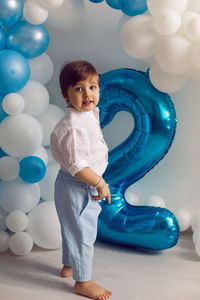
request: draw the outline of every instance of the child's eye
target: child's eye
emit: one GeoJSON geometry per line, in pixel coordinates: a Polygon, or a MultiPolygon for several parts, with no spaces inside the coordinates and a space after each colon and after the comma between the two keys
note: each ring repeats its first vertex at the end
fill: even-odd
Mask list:
{"type": "Polygon", "coordinates": [[[97,87],[93,85],[91,86],[90,87],[91,90],[95,90],[96,88],[97,87]]]}
{"type": "Polygon", "coordinates": [[[76,86],[75,91],[80,92],[82,91],[82,87],[77,87],[76,86]]]}

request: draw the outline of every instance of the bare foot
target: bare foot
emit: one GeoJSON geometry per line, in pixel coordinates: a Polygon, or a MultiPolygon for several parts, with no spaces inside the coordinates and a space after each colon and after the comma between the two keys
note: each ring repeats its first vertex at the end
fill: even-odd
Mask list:
{"type": "Polygon", "coordinates": [[[112,293],[111,291],[107,290],[96,284],[90,280],[91,281],[81,282],[76,281],[74,287],[75,292],[82,295],[86,296],[92,299],[101,300],[109,299],[111,297],[112,293]]]}
{"type": "Polygon", "coordinates": [[[61,275],[61,277],[65,278],[73,276],[72,275],[72,267],[70,266],[63,266],[63,268],[60,275],[61,275]]]}

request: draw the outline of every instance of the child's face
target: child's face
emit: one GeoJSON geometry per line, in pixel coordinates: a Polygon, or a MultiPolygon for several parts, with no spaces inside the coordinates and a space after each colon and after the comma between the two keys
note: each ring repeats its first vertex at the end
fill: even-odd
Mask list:
{"type": "Polygon", "coordinates": [[[100,94],[99,93],[100,89],[99,87],[98,76],[96,75],[91,75],[86,79],[82,81],[77,82],[75,86],[70,86],[68,89],[68,95],[65,99],[70,102],[71,106],[81,111],[89,111],[93,109],[98,103],[100,94]]]}

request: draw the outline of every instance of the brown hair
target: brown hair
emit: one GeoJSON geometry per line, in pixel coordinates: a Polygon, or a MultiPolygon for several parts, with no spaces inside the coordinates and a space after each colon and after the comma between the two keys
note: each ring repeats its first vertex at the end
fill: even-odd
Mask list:
{"type": "Polygon", "coordinates": [[[63,97],[67,97],[67,91],[70,86],[75,86],[78,81],[84,80],[90,75],[95,75],[99,76],[97,71],[94,66],[90,63],[86,61],[80,60],[76,60],[78,61],[74,61],[65,63],[60,72],[59,81],[61,90],[63,97]]]}

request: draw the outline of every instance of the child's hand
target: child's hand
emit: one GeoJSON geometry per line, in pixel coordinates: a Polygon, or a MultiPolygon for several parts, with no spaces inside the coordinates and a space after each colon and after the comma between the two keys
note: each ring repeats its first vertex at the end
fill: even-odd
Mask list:
{"type": "Polygon", "coordinates": [[[97,196],[93,196],[94,199],[97,200],[101,200],[105,198],[107,198],[108,203],[110,204],[111,202],[111,197],[110,193],[109,186],[110,185],[106,184],[102,187],[104,188],[98,187],[96,188],[98,193],[98,195],[97,196]]]}

